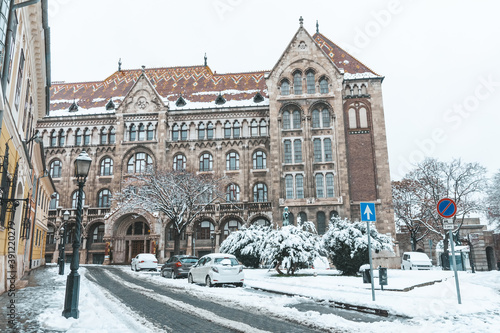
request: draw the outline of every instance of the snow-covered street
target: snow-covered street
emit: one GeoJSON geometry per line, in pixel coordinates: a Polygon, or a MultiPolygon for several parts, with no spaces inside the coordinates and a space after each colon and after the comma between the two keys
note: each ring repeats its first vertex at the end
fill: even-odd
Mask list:
{"type": "MultiPolygon", "coordinates": [[[[186,279],[171,280],[160,277],[158,273],[148,272],[131,272],[129,266],[112,266],[109,271],[118,270],[153,286],[166,286],[194,296],[230,307],[261,313],[290,322],[303,324],[321,331],[378,332],[492,332],[500,316],[500,271],[472,273],[459,272],[462,305],[457,302],[453,272],[437,270],[429,271],[411,271],[389,270],[387,286],[381,291],[376,278],[376,300],[372,302],[370,284],[362,284],[362,277],[344,277],[334,275],[336,271],[322,270],[299,270],[297,277],[278,276],[273,270],[259,269],[246,269],[245,288],[208,288],[204,286],[188,284],[186,279]],[[336,315],[326,304],[329,300],[388,311],[388,318],[370,315],[372,320],[357,319],[336,315]],[[257,291],[253,288],[297,295],[291,296],[257,291]],[[433,284],[404,291],[429,282],[433,284]]],[[[113,296],[104,288],[91,282],[85,265],[79,269],[82,277],[80,295],[80,319],[62,318],[66,277],[57,275],[57,267],[50,266],[36,272],[44,282],[21,290],[16,293],[16,320],[20,323],[13,332],[157,332],[161,330],[148,320],[137,314],[113,296]]],[[[161,302],[173,302],[164,296],[155,293],[150,289],[119,281],[119,282],[161,302]]],[[[257,332],[250,323],[234,323],[229,326],[236,332],[257,332]]],[[[175,305],[182,311],[195,312],[188,304],[179,302],[175,305]]],[[[195,315],[203,320],[212,315],[208,312],[199,311],[195,315]]],[[[0,299],[5,305],[8,298],[5,293],[0,299]]],[[[104,274],[110,274],[107,267],[102,267],[104,274]]],[[[6,327],[6,321],[2,320],[2,333],[6,327]]],[[[3,309],[1,316],[4,320],[7,313],[3,309]]]]}

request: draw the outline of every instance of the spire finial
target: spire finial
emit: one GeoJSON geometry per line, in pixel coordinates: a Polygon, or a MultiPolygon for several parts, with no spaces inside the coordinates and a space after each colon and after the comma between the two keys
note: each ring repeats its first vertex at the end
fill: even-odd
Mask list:
{"type": "Polygon", "coordinates": [[[303,19],[301,15],[299,19],[300,27],[303,27],[303,19]]]}
{"type": "Polygon", "coordinates": [[[317,19],[316,24],[316,33],[320,34],[319,33],[319,24],[317,19]]]}
{"type": "Polygon", "coordinates": [[[204,66],[207,66],[207,56],[205,51],[204,60],[204,66]]]}
{"type": "Polygon", "coordinates": [[[120,57],[118,64],[118,71],[121,71],[121,66],[122,64],[121,59],[120,57]]]}
{"type": "Polygon", "coordinates": [[[147,66],[143,65],[141,66],[142,68],[142,73],[146,72],[145,71],[145,67],[147,66]]]}

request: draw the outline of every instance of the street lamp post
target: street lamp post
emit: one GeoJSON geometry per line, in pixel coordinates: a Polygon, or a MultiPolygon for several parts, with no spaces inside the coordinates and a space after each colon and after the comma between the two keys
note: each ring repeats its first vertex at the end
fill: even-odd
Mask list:
{"type": "Polygon", "coordinates": [[[63,221],[64,221],[61,227],[61,231],[60,233],[61,239],[60,243],[59,260],[59,275],[64,275],[64,267],[65,263],[64,259],[65,253],[65,246],[67,227],[67,223],[69,219],[70,214],[68,210],[66,210],[63,214],[63,221]]]}
{"type": "Polygon", "coordinates": [[[78,273],[79,263],[79,254],[81,231],[81,227],[83,206],[83,189],[90,167],[92,161],[88,154],[83,150],[75,161],[75,175],[77,179],[79,192],[78,193],[78,198],[76,216],[75,234],[73,244],[73,254],[71,264],[71,271],[67,278],[64,309],[62,315],[67,318],[72,317],[78,320],[79,316],[78,304],[79,302],[80,276],[78,273]]]}

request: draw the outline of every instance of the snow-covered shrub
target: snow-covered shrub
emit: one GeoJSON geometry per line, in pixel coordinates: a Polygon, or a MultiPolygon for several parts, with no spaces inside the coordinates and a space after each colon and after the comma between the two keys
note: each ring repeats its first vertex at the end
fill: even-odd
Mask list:
{"type": "Polygon", "coordinates": [[[248,267],[258,268],[260,261],[260,248],[265,234],[269,233],[272,228],[258,225],[253,225],[248,228],[243,228],[240,230],[232,232],[222,243],[220,249],[220,253],[227,253],[235,255],[242,264],[248,267]]]}
{"type": "Polygon", "coordinates": [[[285,262],[287,263],[287,275],[293,275],[298,268],[305,266],[309,263],[313,262],[315,258],[320,256],[320,251],[321,241],[315,230],[313,222],[306,222],[298,226],[291,225],[285,226],[279,229],[273,230],[267,234],[262,245],[261,254],[262,260],[268,263],[274,263],[277,271],[281,274],[283,274],[279,267],[285,262]]]}
{"type": "MultiPolygon", "coordinates": [[[[328,230],[322,237],[322,245],[328,256],[339,271],[344,275],[355,275],[361,265],[368,263],[369,259],[368,254],[368,242],[366,222],[352,222],[346,219],[332,218],[328,230]]],[[[391,237],[378,233],[374,227],[370,227],[370,231],[372,251],[378,252],[382,250],[386,250],[393,251],[393,243],[391,237]]]]}

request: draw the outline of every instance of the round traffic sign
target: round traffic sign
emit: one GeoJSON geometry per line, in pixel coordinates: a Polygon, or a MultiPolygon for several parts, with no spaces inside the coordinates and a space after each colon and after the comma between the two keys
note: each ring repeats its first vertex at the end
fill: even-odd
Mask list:
{"type": "Polygon", "coordinates": [[[456,204],[453,200],[448,198],[444,198],[439,201],[437,205],[437,211],[440,216],[444,218],[450,218],[454,216],[457,210],[457,208],[456,204]]]}

